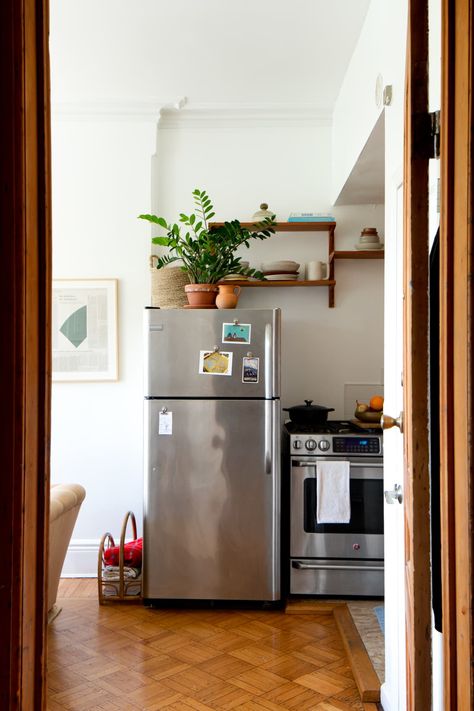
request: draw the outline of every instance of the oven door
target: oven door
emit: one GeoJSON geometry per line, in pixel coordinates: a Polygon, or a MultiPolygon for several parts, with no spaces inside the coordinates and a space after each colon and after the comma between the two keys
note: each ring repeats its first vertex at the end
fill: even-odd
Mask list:
{"type": "MultiPolygon", "coordinates": [[[[355,461],[345,457],[350,463],[350,482],[351,518],[349,524],[318,524],[316,520],[316,461],[328,461],[329,457],[293,457],[291,465],[291,526],[290,543],[291,557],[306,558],[383,559],[383,470],[381,460],[359,458],[355,461]]],[[[338,462],[345,458],[337,457],[338,462]]]]}

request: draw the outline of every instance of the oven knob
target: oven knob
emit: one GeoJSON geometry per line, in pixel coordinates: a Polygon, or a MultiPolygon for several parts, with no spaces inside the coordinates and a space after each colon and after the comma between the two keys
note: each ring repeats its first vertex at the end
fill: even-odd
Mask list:
{"type": "Polygon", "coordinates": [[[302,442],[299,440],[295,440],[293,443],[293,448],[296,449],[300,449],[302,446],[302,442]]]}
{"type": "Polygon", "coordinates": [[[305,443],[305,446],[307,450],[311,451],[316,449],[317,445],[316,441],[312,439],[308,439],[305,443]]]}
{"type": "Polygon", "coordinates": [[[319,442],[319,447],[321,451],[328,451],[330,447],[330,442],[327,440],[324,439],[319,442]]]}

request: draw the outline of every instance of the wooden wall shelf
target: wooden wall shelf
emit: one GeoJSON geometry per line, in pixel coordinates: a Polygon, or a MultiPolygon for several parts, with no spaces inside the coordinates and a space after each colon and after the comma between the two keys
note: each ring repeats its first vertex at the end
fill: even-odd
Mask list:
{"type": "Polygon", "coordinates": [[[362,250],[358,251],[352,250],[345,251],[334,251],[330,256],[330,262],[334,259],[384,259],[384,250],[362,250]]]}
{"type": "MultiPolygon", "coordinates": [[[[275,287],[328,287],[328,307],[333,308],[335,304],[335,261],[339,259],[371,259],[384,259],[384,250],[335,250],[335,234],[336,222],[277,222],[274,226],[275,232],[307,233],[312,232],[326,232],[328,237],[328,252],[329,272],[328,279],[315,281],[306,280],[284,281],[253,281],[243,280],[224,282],[242,287],[262,287],[266,288],[275,287]]],[[[254,222],[242,222],[241,225],[250,230],[256,226],[254,222]]],[[[210,228],[222,226],[224,222],[211,222],[210,228]]]]}
{"type": "Polygon", "coordinates": [[[267,281],[249,280],[225,280],[218,283],[223,284],[237,285],[241,287],[310,287],[323,286],[321,287],[335,286],[336,282],[333,280],[326,279],[324,280],[286,280],[282,281],[276,280],[267,281]]]}
{"type": "MultiPolygon", "coordinates": [[[[274,226],[275,232],[330,232],[335,230],[336,222],[299,222],[295,223],[285,222],[277,222],[274,226]]],[[[242,226],[248,229],[251,229],[255,227],[255,223],[251,222],[241,222],[242,226]]],[[[210,228],[223,226],[224,222],[213,222],[209,224],[210,228]]]]}

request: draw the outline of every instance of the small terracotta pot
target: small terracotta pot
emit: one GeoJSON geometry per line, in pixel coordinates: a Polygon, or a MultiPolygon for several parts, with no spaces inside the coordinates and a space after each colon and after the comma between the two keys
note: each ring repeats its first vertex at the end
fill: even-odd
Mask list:
{"type": "Polygon", "coordinates": [[[214,284],[189,284],[184,287],[190,307],[200,308],[202,306],[209,308],[215,306],[216,297],[220,288],[214,284]]]}
{"type": "Polygon", "coordinates": [[[217,308],[222,309],[227,309],[236,308],[241,289],[238,285],[224,285],[220,284],[219,287],[219,293],[216,299],[216,304],[217,308]]]}

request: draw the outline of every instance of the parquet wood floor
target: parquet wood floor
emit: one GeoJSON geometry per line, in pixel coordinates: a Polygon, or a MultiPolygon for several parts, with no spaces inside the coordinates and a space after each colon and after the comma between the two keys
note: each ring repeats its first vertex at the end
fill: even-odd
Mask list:
{"type": "Polygon", "coordinates": [[[58,602],[64,609],[49,627],[48,674],[48,711],[231,711],[364,711],[332,614],[325,614],[288,615],[282,612],[255,610],[218,610],[146,609],[140,606],[98,606],[94,581],[61,581],[58,602]]]}

